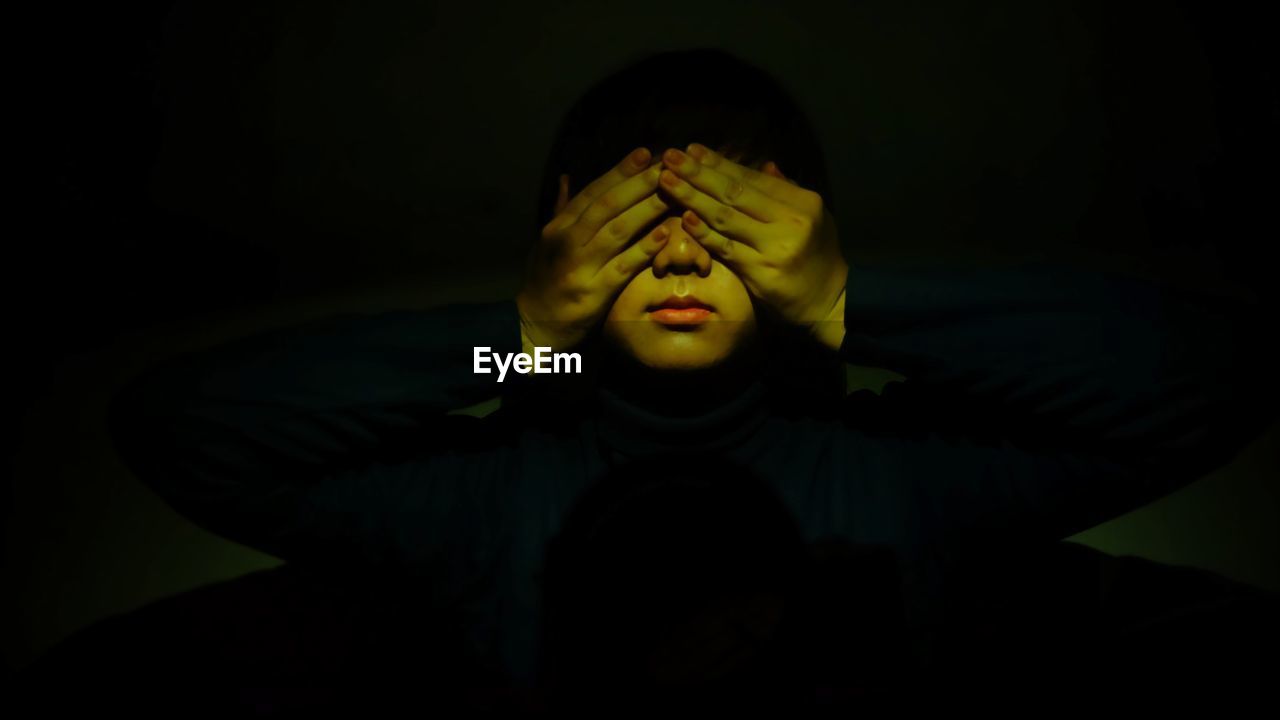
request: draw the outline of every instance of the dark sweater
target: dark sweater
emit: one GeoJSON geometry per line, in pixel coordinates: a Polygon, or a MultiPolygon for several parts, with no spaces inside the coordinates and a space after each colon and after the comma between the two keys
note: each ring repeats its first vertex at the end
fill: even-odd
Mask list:
{"type": "Polygon", "coordinates": [[[143,375],[119,394],[111,409],[111,428],[125,462],[176,509],[212,532],[294,562],[352,563],[430,580],[432,608],[459,618],[470,659],[523,686],[534,682],[539,648],[540,576],[546,547],[576,499],[612,465],[674,448],[722,453],[772,486],[808,542],[835,538],[857,546],[889,548],[898,559],[911,626],[921,649],[946,608],[947,575],[974,555],[1056,541],[1146,503],[1228,462],[1265,424],[1275,403],[1274,356],[1264,356],[1253,310],[1124,279],[1051,266],[981,271],[852,269],[848,279],[843,360],[895,370],[907,381],[849,395],[836,414],[787,411],[763,383],[703,418],[660,418],[598,391],[582,407],[550,398],[502,408],[483,418],[447,413],[513,390],[537,399],[542,376],[478,375],[471,372],[474,346],[511,354],[522,349],[513,300],[330,318],[307,326],[265,333],[173,360],[143,375]]]}

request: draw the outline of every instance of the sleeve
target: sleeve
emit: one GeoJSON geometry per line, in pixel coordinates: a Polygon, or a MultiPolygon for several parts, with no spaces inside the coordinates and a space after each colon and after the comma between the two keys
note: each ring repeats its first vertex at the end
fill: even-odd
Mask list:
{"type": "Polygon", "coordinates": [[[348,558],[363,565],[406,562],[405,552],[435,552],[447,540],[450,527],[480,534],[499,521],[502,511],[492,457],[475,431],[483,420],[449,412],[499,395],[497,375],[473,373],[476,346],[504,353],[520,352],[518,316],[513,300],[414,310],[333,316],[308,325],[267,332],[169,360],[132,380],[111,401],[107,424],[124,463],[175,509],[211,532],[289,560],[320,558],[328,564],[348,558]],[[412,515],[422,520],[417,524],[396,520],[412,515]]]}
{"type": "Polygon", "coordinates": [[[1277,396],[1273,352],[1266,347],[1262,308],[1250,303],[1198,297],[1136,280],[1047,265],[981,271],[851,269],[846,292],[846,337],[839,352],[850,363],[883,367],[904,375],[905,381],[889,383],[879,396],[864,390],[847,397],[841,431],[855,434],[877,458],[857,470],[879,496],[897,496],[920,517],[919,535],[930,541],[1062,538],[1144,504],[1228,462],[1273,416],[1277,396]]]}

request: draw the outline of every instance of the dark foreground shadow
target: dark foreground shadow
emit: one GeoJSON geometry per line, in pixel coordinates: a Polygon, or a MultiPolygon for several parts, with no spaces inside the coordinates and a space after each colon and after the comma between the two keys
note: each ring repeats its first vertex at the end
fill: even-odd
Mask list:
{"type": "Polygon", "coordinates": [[[1104,553],[1066,541],[972,564],[953,587],[947,616],[926,659],[912,655],[892,553],[829,541],[804,544],[782,508],[762,485],[692,476],[619,482],[585,496],[547,552],[542,681],[537,690],[519,690],[494,671],[464,661],[462,626],[457,619],[427,611],[428,591],[417,582],[370,571],[286,565],[193,590],[99,622],[68,639],[19,676],[18,701],[46,711],[94,709],[136,713],[253,713],[497,710],[528,712],[694,707],[793,710],[886,708],[961,701],[1043,708],[1121,698],[1145,702],[1271,702],[1277,667],[1277,599],[1270,594],[1208,572],[1104,553]]]}

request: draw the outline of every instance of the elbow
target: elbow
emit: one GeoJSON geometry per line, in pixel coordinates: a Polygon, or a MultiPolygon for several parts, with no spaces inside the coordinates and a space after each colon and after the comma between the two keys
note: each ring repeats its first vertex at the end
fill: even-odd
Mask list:
{"type": "Polygon", "coordinates": [[[155,425],[153,403],[149,402],[145,383],[136,378],[113,394],[108,403],[105,420],[108,437],[119,458],[129,469],[139,475],[139,461],[142,457],[141,450],[147,445],[146,438],[152,436],[155,425]]]}
{"type": "Polygon", "coordinates": [[[152,370],[130,380],[117,390],[108,401],[105,418],[107,434],[119,458],[131,470],[145,480],[148,475],[147,467],[152,464],[155,454],[163,450],[165,430],[173,426],[173,409],[164,402],[165,396],[172,397],[174,393],[166,390],[159,381],[156,371],[152,370]]]}
{"type": "Polygon", "coordinates": [[[193,482],[185,470],[191,463],[188,423],[174,403],[177,393],[163,385],[154,371],[133,379],[116,391],[108,401],[105,417],[106,432],[117,457],[124,467],[145,486],[175,508],[186,504],[183,496],[194,491],[193,482]]]}

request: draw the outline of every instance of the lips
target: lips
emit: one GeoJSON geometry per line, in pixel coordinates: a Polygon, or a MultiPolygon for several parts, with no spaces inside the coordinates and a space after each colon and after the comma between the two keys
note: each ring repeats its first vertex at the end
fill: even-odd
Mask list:
{"type": "Polygon", "coordinates": [[[657,304],[648,307],[647,312],[652,319],[662,324],[675,326],[682,325],[695,325],[706,321],[714,311],[714,307],[691,296],[677,297],[671,296],[657,304]]]}
{"type": "Polygon", "coordinates": [[[693,296],[670,296],[659,303],[649,306],[648,310],[651,311],[663,308],[681,309],[694,308],[699,308],[714,312],[714,307],[699,300],[693,296]]]}

